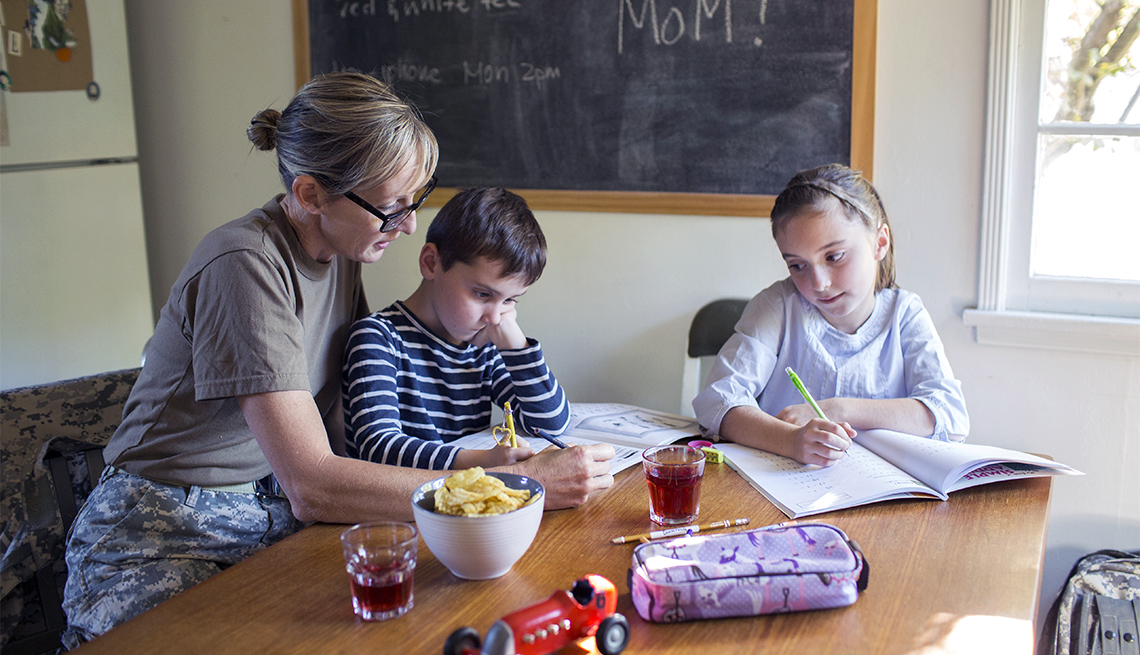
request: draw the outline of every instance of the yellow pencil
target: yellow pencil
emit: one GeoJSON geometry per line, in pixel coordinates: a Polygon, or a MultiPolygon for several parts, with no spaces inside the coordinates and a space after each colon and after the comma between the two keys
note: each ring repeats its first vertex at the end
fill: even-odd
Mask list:
{"type": "Polygon", "coordinates": [[[622,544],[634,541],[664,538],[687,535],[690,531],[695,534],[700,531],[745,525],[750,523],[750,518],[739,518],[741,519],[718,521],[702,525],[682,526],[641,534],[617,537],[610,541],[614,544],[622,544]]]}
{"type": "Polygon", "coordinates": [[[513,422],[513,416],[509,400],[504,405],[505,423],[509,436],[510,444],[512,448],[517,448],[518,444],[515,430],[513,422]]]}

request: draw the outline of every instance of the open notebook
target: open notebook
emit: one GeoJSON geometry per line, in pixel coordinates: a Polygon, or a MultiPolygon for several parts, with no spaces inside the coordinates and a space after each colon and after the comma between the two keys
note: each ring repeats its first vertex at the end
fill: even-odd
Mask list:
{"type": "Polygon", "coordinates": [[[1017,478],[1056,475],[1084,475],[1070,467],[1042,457],[992,446],[963,443],[947,443],[886,430],[861,431],[843,459],[829,467],[808,466],[788,458],[737,444],[723,442],[715,445],[726,454],[730,465],[791,519],[893,499],[926,497],[946,500],[949,493],[973,486],[1017,478]]]}

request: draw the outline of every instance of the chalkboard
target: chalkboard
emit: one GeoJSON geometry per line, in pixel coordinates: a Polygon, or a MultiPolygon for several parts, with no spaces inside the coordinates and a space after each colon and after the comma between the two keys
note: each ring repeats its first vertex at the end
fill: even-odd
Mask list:
{"type": "MultiPolygon", "coordinates": [[[[857,104],[867,62],[857,62],[860,31],[856,16],[868,13],[863,0],[307,0],[309,74],[350,68],[373,73],[388,81],[419,108],[440,141],[441,155],[437,173],[442,186],[492,185],[559,192],[562,199],[601,191],[594,208],[606,208],[610,199],[665,194],[652,206],[675,205],[676,194],[686,194],[695,213],[753,213],[761,207],[753,201],[776,194],[799,169],[830,162],[869,165],[869,136],[865,161],[856,161],[856,132],[867,135],[872,112],[857,104]],[[722,195],[744,198],[743,212],[722,211],[711,205],[722,195]],[[867,125],[853,125],[861,110],[867,125]]],[[[873,61],[873,10],[871,6],[871,55],[873,61]]]]}

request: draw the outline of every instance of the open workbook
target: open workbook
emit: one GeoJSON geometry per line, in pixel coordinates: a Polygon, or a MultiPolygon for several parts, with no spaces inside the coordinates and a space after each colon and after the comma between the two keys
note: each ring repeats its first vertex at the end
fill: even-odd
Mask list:
{"type": "MultiPolygon", "coordinates": [[[[617,452],[611,463],[610,473],[613,474],[640,463],[640,453],[647,448],[699,436],[699,428],[695,419],[624,404],[608,403],[572,403],[569,427],[558,439],[566,444],[580,444],[609,443],[617,452]]],[[[462,448],[487,449],[495,446],[492,430],[488,429],[448,443],[462,448]]],[[[548,441],[519,432],[519,436],[536,452],[551,446],[548,441]]]]}
{"type": "Polygon", "coordinates": [[[930,497],[946,500],[949,493],[974,486],[1016,478],[1055,475],[1084,475],[1070,467],[1039,456],[991,446],[963,443],[947,443],[886,430],[861,431],[845,457],[827,468],[805,465],[788,458],[737,444],[720,443],[715,446],[724,452],[729,464],[791,519],[893,499],[930,497]]]}

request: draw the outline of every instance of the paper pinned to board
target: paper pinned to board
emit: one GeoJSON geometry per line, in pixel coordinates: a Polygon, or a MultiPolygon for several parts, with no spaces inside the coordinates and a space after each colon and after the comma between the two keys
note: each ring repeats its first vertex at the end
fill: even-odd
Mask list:
{"type": "Polygon", "coordinates": [[[4,67],[11,79],[10,92],[62,91],[85,91],[94,78],[91,39],[86,0],[0,0],[3,24],[0,30],[3,34],[5,60],[4,67]]]}

